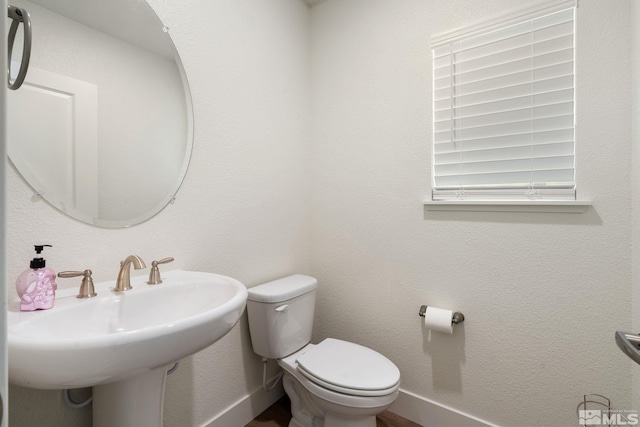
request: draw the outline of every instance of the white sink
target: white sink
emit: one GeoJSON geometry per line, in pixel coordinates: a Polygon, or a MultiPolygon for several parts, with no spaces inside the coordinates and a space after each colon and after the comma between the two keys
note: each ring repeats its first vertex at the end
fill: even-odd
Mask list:
{"type": "MultiPolygon", "coordinates": [[[[163,284],[146,285],[147,276],[131,277],[133,289],[125,292],[113,293],[114,281],[95,284],[97,298],[77,299],[78,286],[57,291],[54,309],[20,313],[18,300],[10,302],[7,321],[9,364],[9,379],[11,383],[31,388],[46,389],[75,388],[127,382],[132,378],[141,377],[151,372],[165,372],[167,365],[207,347],[229,332],[239,319],[246,305],[247,291],[244,285],[235,279],[217,274],[176,270],[162,273],[163,284]]],[[[97,398],[94,386],[94,413],[97,398]]]]}

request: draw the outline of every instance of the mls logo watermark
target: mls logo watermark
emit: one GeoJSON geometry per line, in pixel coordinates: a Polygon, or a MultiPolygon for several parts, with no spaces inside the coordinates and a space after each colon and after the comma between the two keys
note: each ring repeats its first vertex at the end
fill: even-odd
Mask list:
{"type": "Polygon", "coordinates": [[[602,410],[591,409],[587,410],[579,410],[578,412],[579,424],[583,426],[634,426],[639,424],[639,419],[637,411],[611,410],[604,411],[602,410]]]}
{"type": "Polygon", "coordinates": [[[615,410],[611,408],[611,401],[607,397],[596,394],[583,395],[583,400],[578,404],[577,409],[578,421],[580,425],[584,427],[589,426],[635,426],[640,424],[640,418],[637,410],[615,410]]]}
{"type": "Polygon", "coordinates": [[[602,425],[602,410],[578,410],[578,420],[580,425],[588,426],[591,425],[602,425]]]}

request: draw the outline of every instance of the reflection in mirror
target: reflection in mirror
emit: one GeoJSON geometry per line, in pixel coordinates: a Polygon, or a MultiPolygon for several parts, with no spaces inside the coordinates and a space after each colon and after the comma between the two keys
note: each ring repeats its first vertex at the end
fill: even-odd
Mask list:
{"type": "Polygon", "coordinates": [[[8,101],[8,152],[13,165],[33,189],[59,210],[81,221],[103,227],[127,227],[149,219],[160,211],[172,200],[184,177],[190,159],[192,142],[192,120],[190,96],[181,63],[166,29],[146,2],[138,0],[89,1],[85,0],[12,0],[12,4],[27,9],[31,16],[33,36],[30,68],[22,88],[10,94],[8,101]]]}

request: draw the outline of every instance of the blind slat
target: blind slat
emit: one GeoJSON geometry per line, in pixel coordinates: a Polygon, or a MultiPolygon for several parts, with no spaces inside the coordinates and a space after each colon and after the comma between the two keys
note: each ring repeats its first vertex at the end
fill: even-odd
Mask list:
{"type": "Polygon", "coordinates": [[[452,125],[457,129],[463,129],[469,127],[476,127],[485,124],[494,124],[527,119],[541,118],[559,115],[569,115],[573,113],[574,105],[572,100],[529,106],[524,104],[519,108],[504,109],[495,111],[490,110],[482,111],[477,111],[480,109],[474,109],[474,114],[467,108],[456,112],[454,121],[445,117],[434,117],[434,129],[437,133],[442,130],[449,130],[452,125]]]}
{"type": "MultiPolygon", "coordinates": [[[[533,96],[540,94],[560,91],[566,89],[573,89],[573,74],[544,79],[529,81],[528,82],[470,93],[456,94],[456,88],[452,89],[448,98],[435,98],[436,93],[434,93],[434,101],[439,101],[445,99],[451,100],[454,106],[458,107],[508,99],[521,96],[533,96]]],[[[442,91],[438,91],[437,95],[442,95],[442,91]]]]}
{"type": "Polygon", "coordinates": [[[533,121],[532,129],[537,129],[535,126],[536,120],[561,116],[573,116],[573,102],[567,102],[563,103],[558,103],[537,107],[528,107],[506,111],[476,115],[461,116],[451,120],[435,121],[434,125],[434,129],[436,133],[443,131],[465,132],[467,130],[511,123],[518,123],[528,121],[533,121]]]}
{"type": "Polygon", "coordinates": [[[557,142],[559,143],[541,144],[537,145],[533,148],[529,145],[511,147],[496,149],[470,150],[455,152],[445,152],[436,155],[439,165],[457,164],[493,160],[514,160],[518,159],[557,156],[569,156],[573,154],[574,149],[573,142],[557,142]]]}
{"type": "Polygon", "coordinates": [[[447,152],[456,152],[466,150],[474,150],[516,147],[526,145],[531,145],[532,140],[538,142],[538,144],[573,141],[573,128],[562,129],[544,132],[539,132],[532,136],[529,132],[526,133],[471,140],[462,141],[463,145],[450,140],[434,144],[434,153],[437,154],[447,152]]]}
{"type": "MultiPolygon", "coordinates": [[[[512,122],[507,122],[493,125],[479,126],[471,128],[448,130],[434,133],[437,139],[444,140],[449,139],[455,141],[464,145],[465,141],[495,137],[503,137],[511,135],[530,134],[534,134],[538,131],[549,131],[563,129],[568,129],[572,127],[574,118],[573,115],[558,116],[512,122]]],[[[531,141],[535,140],[532,136],[531,141]]]]}
{"type": "Polygon", "coordinates": [[[467,94],[474,94],[521,84],[529,84],[537,82],[565,76],[573,74],[573,61],[565,61],[567,62],[549,65],[535,65],[531,63],[529,67],[523,69],[511,67],[508,74],[497,73],[494,71],[491,76],[482,79],[478,78],[474,79],[461,77],[456,82],[448,81],[441,82],[441,88],[436,88],[436,97],[440,98],[444,97],[439,93],[450,94],[452,87],[455,87],[456,97],[463,96],[467,94]]]}
{"type": "Polygon", "coordinates": [[[512,57],[510,60],[481,68],[467,69],[464,71],[453,72],[450,65],[438,69],[434,69],[434,88],[439,88],[451,86],[453,81],[469,83],[511,74],[524,71],[529,71],[543,67],[569,63],[573,63],[573,48],[561,48],[527,57],[517,59],[512,57]]]}
{"type": "Polygon", "coordinates": [[[573,155],[568,156],[558,156],[536,157],[502,160],[496,160],[477,162],[464,162],[457,164],[447,164],[437,166],[438,176],[457,176],[461,174],[468,175],[489,174],[519,172],[565,169],[573,168],[573,155]]]}
{"type": "MultiPolygon", "coordinates": [[[[542,53],[558,47],[563,47],[572,44],[572,35],[573,23],[568,23],[561,31],[555,32],[531,32],[514,38],[503,40],[498,43],[493,44],[471,49],[464,47],[464,43],[452,45],[450,54],[440,58],[448,58],[452,55],[461,66],[469,68],[474,68],[473,63],[480,60],[514,57],[530,54],[530,52],[542,53]]],[[[443,59],[442,63],[446,65],[443,59]]]]}
{"type": "Polygon", "coordinates": [[[514,187],[523,188],[565,188],[574,186],[573,172],[573,168],[569,169],[507,172],[466,175],[451,175],[438,177],[438,188],[446,189],[489,188],[495,189],[501,187],[506,189],[510,189],[514,187]]]}
{"type": "MultiPolygon", "coordinates": [[[[556,91],[550,93],[530,95],[489,102],[476,105],[469,105],[455,111],[454,114],[457,118],[471,117],[484,114],[489,114],[499,112],[506,112],[523,108],[529,108],[568,102],[573,103],[573,89],[564,89],[566,90],[556,91]]],[[[451,108],[434,110],[434,121],[438,122],[451,119],[451,108]]]]}

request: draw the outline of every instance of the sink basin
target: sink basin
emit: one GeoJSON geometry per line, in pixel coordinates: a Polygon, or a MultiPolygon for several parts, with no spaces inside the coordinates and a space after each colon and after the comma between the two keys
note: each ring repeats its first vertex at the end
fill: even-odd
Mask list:
{"type": "Polygon", "coordinates": [[[244,285],[233,278],[211,273],[176,270],[162,273],[163,284],[150,286],[146,284],[147,276],[131,277],[133,290],[114,294],[115,281],[98,283],[94,286],[99,296],[88,299],[77,299],[78,286],[57,291],[54,308],[44,311],[20,312],[18,300],[9,304],[7,334],[9,361],[9,379],[11,383],[31,388],[46,389],[58,389],[94,386],[126,380],[160,368],[166,371],[166,365],[206,348],[230,331],[242,314],[246,304],[247,291],[244,285]]]}

